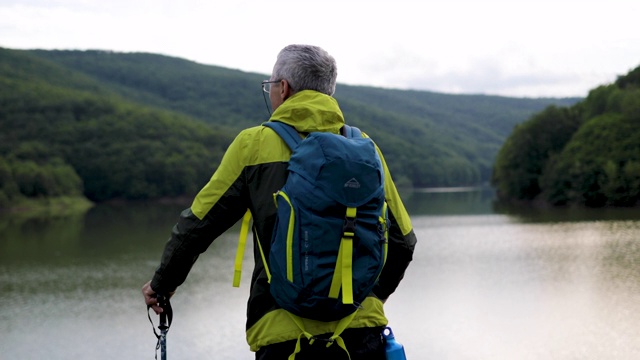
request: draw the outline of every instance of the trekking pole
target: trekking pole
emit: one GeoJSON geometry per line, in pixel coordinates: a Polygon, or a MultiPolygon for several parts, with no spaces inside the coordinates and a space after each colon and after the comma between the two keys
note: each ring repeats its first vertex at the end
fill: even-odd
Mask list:
{"type": "MultiPolygon", "coordinates": [[[[159,315],[160,319],[159,325],[158,327],[160,331],[160,335],[159,342],[160,346],[161,360],[167,360],[166,345],[166,337],[168,329],[166,311],[164,311],[159,315]]],[[[158,297],[161,307],[165,310],[165,304],[163,304],[165,297],[160,295],[158,297]]]]}
{"type": "MultiPolygon", "coordinates": [[[[158,328],[160,330],[160,334],[157,333],[154,326],[153,329],[154,333],[158,340],[156,346],[156,352],[155,359],[157,360],[157,351],[160,350],[161,360],[167,360],[166,338],[169,328],[171,324],[173,315],[171,306],[168,297],[161,294],[157,294],[157,298],[159,306],[163,308],[163,312],[159,314],[159,319],[160,317],[158,328]]],[[[149,311],[150,306],[148,306],[148,316],[150,321],[153,327],[153,321],[151,319],[149,311]]]]}

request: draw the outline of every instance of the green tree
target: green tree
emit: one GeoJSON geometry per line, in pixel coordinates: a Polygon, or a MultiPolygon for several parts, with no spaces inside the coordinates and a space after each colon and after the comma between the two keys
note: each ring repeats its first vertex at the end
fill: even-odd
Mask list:
{"type": "Polygon", "coordinates": [[[628,205],[635,204],[637,198],[636,194],[639,190],[635,176],[640,158],[640,123],[621,114],[609,113],[593,118],[582,126],[558,157],[553,166],[548,168],[545,174],[545,191],[548,201],[555,204],[575,203],[590,206],[619,205],[628,205]]]}
{"type": "Polygon", "coordinates": [[[640,191],[639,169],[640,155],[640,66],[627,75],[619,77],[616,83],[593,89],[585,100],[564,111],[566,116],[559,116],[558,110],[548,109],[538,114],[515,130],[502,147],[495,162],[493,180],[502,198],[523,200],[542,199],[554,205],[579,204],[590,206],[631,206],[637,204],[640,191]]]}
{"type": "Polygon", "coordinates": [[[548,161],[561,151],[580,125],[580,118],[573,109],[550,106],[540,113],[535,115],[526,122],[515,128],[513,133],[505,142],[497,156],[494,168],[492,182],[497,189],[498,194],[502,199],[531,200],[536,198],[542,192],[541,177],[548,161]]]}
{"type": "Polygon", "coordinates": [[[15,181],[13,176],[11,167],[9,163],[2,157],[0,157],[0,208],[8,207],[11,203],[15,199],[19,196],[19,189],[15,181]]]}

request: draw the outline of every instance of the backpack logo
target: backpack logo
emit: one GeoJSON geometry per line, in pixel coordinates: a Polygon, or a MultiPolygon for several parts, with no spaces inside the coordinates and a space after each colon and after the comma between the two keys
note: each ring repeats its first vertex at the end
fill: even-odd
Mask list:
{"type": "Polygon", "coordinates": [[[354,178],[352,178],[344,184],[344,187],[347,188],[353,188],[357,189],[361,186],[359,182],[354,178]]]}

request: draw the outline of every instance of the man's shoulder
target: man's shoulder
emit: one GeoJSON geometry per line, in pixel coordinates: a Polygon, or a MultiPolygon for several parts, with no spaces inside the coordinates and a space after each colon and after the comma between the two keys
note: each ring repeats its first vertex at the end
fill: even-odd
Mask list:
{"type": "Polygon", "coordinates": [[[277,161],[287,161],[291,153],[288,147],[276,132],[269,128],[261,124],[253,127],[246,128],[239,133],[234,141],[236,149],[234,150],[239,151],[248,157],[247,164],[253,164],[277,161]],[[270,151],[263,151],[266,149],[270,151]]]}
{"type": "Polygon", "coordinates": [[[237,134],[235,141],[238,142],[256,141],[265,137],[269,137],[269,131],[265,131],[266,127],[261,124],[255,126],[249,127],[242,130],[237,134]]]}
{"type": "Polygon", "coordinates": [[[265,127],[261,124],[259,125],[254,126],[246,128],[245,128],[239,132],[238,136],[254,136],[260,132],[265,127]]]}

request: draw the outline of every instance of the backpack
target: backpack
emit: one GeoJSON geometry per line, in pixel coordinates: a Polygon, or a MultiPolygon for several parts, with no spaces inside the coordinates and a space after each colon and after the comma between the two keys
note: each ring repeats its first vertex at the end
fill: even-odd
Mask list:
{"type": "Polygon", "coordinates": [[[303,140],[293,127],[281,122],[272,121],[262,124],[276,131],[292,150],[288,168],[289,173],[284,186],[274,196],[278,210],[269,253],[269,268],[271,275],[271,293],[280,307],[300,317],[323,321],[335,321],[354,313],[374,287],[385,263],[387,250],[387,211],[384,188],[384,171],[378,153],[372,140],[364,137],[358,128],[344,125],[345,136],[324,132],[312,132],[303,140]]]}
{"type": "MultiPolygon", "coordinates": [[[[314,338],[304,330],[302,318],[324,321],[339,321],[338,327],[329,341],[336,340],[346,350],[339,336],[353,318],[362,301],[371,293],[386,261],[388,242],[388,215],[384,189],[384,170],[373,140],[362,136],[360,129],[344,125],[344,136],[326,132],[312,132],[305,139],[291,126],[275,120],[262,124],[272,129],[282,138],[293,152],[289,161],[287,179],[283,187],[273,195],[278,209],[267,262],[263,249],[259,246],[270,283],[270,291],[279,306],[287,311],[311,342],[314,338]]],[[[241,240],[247,236],[250,213],[246,213],[241,230],[239,249],[245,247],[241,240]]],[[[239,285],[242,255],[239,250],[236,259],[236,275],[233,286],[239,285]]]]}

